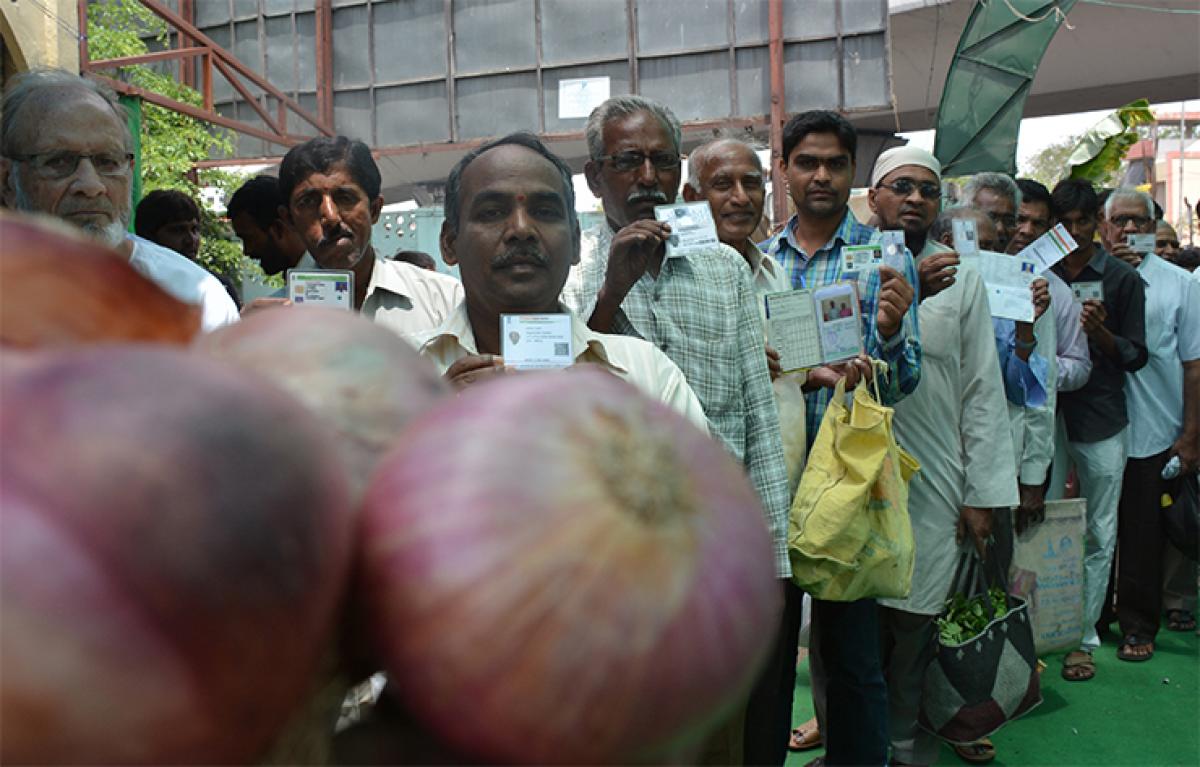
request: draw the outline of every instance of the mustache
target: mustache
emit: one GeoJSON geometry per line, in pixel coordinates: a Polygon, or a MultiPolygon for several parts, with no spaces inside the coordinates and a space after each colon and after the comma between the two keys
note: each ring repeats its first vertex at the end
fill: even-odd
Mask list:
{"type": "Polygon", "coordinates": [[[656,189],[654,190],[636,189],[628,195],[626,200],[627,204],[638,204],[644,202],[654,202],[658,204],[666,204],[669,202],[664,192],[656,189]]]}
{"type": "Polygon", "coordinates": [[[515,245],[508,248],[492,261],[492,267],[496,269],[505,268],[517,262],[532,262],[541,267],[549,267],[549,258],[535,245],[515,245]]]}
{"type": "Polygon", "coordinates": [[[353,233],[347,227],[337,227],[339,228],[330,233],[323,235],[316,248],[319,249],[335,244],[337,240],[344,236],[353,239],[353,233]]]}

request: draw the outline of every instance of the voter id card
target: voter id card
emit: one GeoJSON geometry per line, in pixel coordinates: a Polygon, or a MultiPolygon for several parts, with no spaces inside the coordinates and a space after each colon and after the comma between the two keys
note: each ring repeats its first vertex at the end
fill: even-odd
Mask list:
{"type": "Polygon", "coordinates": [[[1075,300],[1081,303],[1088,300],[1094,300],[1103,301],[1104,297],[1103,287],[1103,283],[1099,281],[1084,281],[1071,284],[1072,292],[1075,300]]]}
{"type": "Polygon", "coordinates": [[[901,230],[885,230],[881,234],[880,241],[883,251],[883,263],[902,273],[905,267],[905,260],[904,256],[906,247],[905,233],[901,230]]]}
{"type": "Polygon", "coordinates": [[[977,227],[976,221],[972,219],[958,218],[952,220],[952,230],[954,249],[960,257],[969,259],[980,254],[980,248],[978,244],[977,227]]]}
{"type": "Polygon", "coordinates": [[[1139,233],[1127,235],[1127,244],[1130,249],[1137,253],[1147,254],[1155,251],[1156,239],[1156,234],[1139,233]]]}
{"type": "Polygon", "coordinates": [[[296,305],[327,307],[348,310],[353,309],[354,277],[351,271],[329,270],[308,270],[290,269],[287,273],[287,297],[296,305]]]}
{"type": "Polygon", "coordinates": [[[880,244],[868,244],[870,245],[844,246],[841,252],[841,272],[844,274],[876,270],[884,264],[884,251],[880,244]]]}
{"type": "Polygon", "coordinates": [[[505,366],[521,370],[554,369],[569,367],[574,363],[571,315],[563,313],[547,314],[501,314],[501,353],[505,366]]]}

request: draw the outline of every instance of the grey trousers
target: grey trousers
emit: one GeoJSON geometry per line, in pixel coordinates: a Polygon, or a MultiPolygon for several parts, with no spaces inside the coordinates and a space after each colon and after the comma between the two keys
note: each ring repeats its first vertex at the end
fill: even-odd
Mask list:
{"type": "Polygon", "coordinates": [[[888,720],[892,760],[913,765],[931,765],[936,763],[940,748],[940,740],[917,724],[925,673],[934,656],[935,616],[916,614],[884,607],[879,607],[883,665],[888,691],[888,720]]]}

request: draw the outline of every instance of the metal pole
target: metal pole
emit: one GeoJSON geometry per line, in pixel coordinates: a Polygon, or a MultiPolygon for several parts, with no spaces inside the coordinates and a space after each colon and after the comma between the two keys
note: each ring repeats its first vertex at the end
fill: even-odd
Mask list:
{"type": "Polygon", "coordinates": [[[334,121],[332,49],[332,11],[331,0],[316,0],[315,9],[316,58],[317,80],[317,102],[319,118],[324,125],[332,129],[334,121]]]}
{"type": "Polygon", "coordinates": [[[89,64],[89,58],[87,33],[88,23],[87,0],[78,0],[77,5],[77,22],[79,69],[80,73],[88,72],[89,64]]]}
{"type": "MultiPolygon", "coordinates": [[[[1186,102],[1181,102],[1180,106],[1179,173],[1179,188],[1178,197],[1181,210],[1187,213],[1190,221],[1190,211],[1186,211],[1184,183],[1185,178],[1184,173],[1184,168],[1186,152],[1186,102]]],[[[1178,220],[1178,211],[1176,218],[1178,220]]]]}
{"type": "Polygon", "coordinates": [[[772,223],[777,226],[786,220],[787,214],[786,184],[782,170],[782,153],[783,127],[786,116],[783,51],[783,0],[769,0],[769,52],[771,107],[770,122],[771,164],[772,196],[772,223]]]}

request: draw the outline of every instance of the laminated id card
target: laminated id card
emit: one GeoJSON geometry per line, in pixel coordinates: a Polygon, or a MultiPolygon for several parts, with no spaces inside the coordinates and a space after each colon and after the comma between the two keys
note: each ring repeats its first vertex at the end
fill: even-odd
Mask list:
{"type": "Polygon", "coordinates": [[[1083,281],[1070,284],[1075,301],[1082,302],[1089,300],[1093,300],[1104,301],[1103,283],[1099,281],[1083,281]]]}
{"type": "Polygon", "coordinates": [[[354,275],[351,271],[329,270],[308,270],[290,269],[287,273],[287,297],[296,305],[329,307],[350,311],[353,307],[354,285],[354,275]]]}

